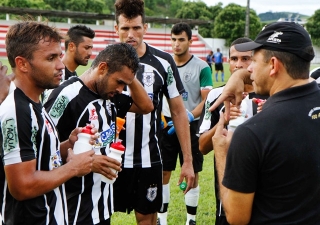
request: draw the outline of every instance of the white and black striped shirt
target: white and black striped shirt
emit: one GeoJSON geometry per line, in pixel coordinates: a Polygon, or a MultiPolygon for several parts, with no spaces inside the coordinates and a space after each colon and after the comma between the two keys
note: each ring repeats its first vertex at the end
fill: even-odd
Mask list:
{"type": "MultiPolygon", "coordinates": [[[[71,131],[77,127],[83,127],[87,124],[94,124],[100,134],[99,142],[95,148],[96,154],[103,154],[105,155],[109,153],[109,146],[115,139],[115,121],[116,116],[124,116],[131,106],[132,102],[132,98],[123,94],[115,95],[115,101],[121,102],[118,113],[112,101],[100,99],[100,96],[88,89],[78,77],[72,77],[64,82],[57,88],[53,90],[49,96],[45,106],[49,114],[56,125],[60,136],[60,140],[67,139],[71,131]]],[[[66,189],[69,213],[69,224],[96,224],[108,219],[113,212],[112,184],[111,186],[101,181],[101,175],[93,172],[81,178],[73,178],[66,183],[66,189]]]]}
{"type": "Polygon", "coordinates": [[[68,224],[68,215],[64,185],[62,185],[43,195],[23,201],[18,201],[13,198],[9,191],[4,172],[4,166],[19,163],[25,162],[36,159],[36,170],[49,171],[62,165],[62,160],[60,154],[60,144],[54,124],[40,103],[36,103],[31,100],[17,87],[6,99],[0,107],[1,133],[0,143],[2,147],[1,156],[3,165],[0,172],[1,185],[0,189],[1,195],[1,213],[3,221],[6,225],[17,224],[44,225],[42,224],[59,225],[68,224]]]}
{"type": "Polygon", "coordinates": [[[139,70],[136,75],[137,79],[141,82],[154,104],[154,110],[150,113],[144,115],[133,113],[127,113],[126,120],[126,128],[125,132],[120,132],[120,138],[126,146],[125,155],[123,165],[124,168],[147,168],[153,165],[161,165],[161,161],[160,150],[158,144],[158,137],[160,130],[162,103],[163,94],[168,98],[173,98],[178,96],[185,91],[184,90],[176,65],[171,55],[159,49],[153,47],[146,44],[146,52],[140,59],[141,68],[139,70]]]}

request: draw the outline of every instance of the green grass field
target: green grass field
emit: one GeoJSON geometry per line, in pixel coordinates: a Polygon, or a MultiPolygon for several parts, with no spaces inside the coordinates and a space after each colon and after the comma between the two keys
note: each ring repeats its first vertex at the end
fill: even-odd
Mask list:
{"type": "MultiPolygon", "coordinates": [[[[198,209],[197,214],[197,225],[203,225],[214,224],[215,220],[215,202],[214,187],[213,158],[213,154],[212,152],[205,156],[204,157],[204,163],[203,170],[200,174],[199,182],[200,188],[200,196],[198,209]]],[[[168,211],[168,225],[181,225],[185,224],[186,216],[186,210],[184,202],[184,196],[182,192],[176,184],[180,173],[180,169],[177,165],[177,170],[172,173],[171,184],[171,198],[168,211]]],[[[129,214],[119,213],[115,213],[112,217],[111,225],[132,225],[136,224],[135,220],[134,213],[129,214]]],[[[225,76],[226,81],[230,78],[229,66],[228,64],[224,64],[225,76]]],[[[84,67],[82,66],[78,67],[77,72],[80,76],[89,66],[84,67]]],[[[214,88],[222,85],[226,82],[214,82],[214,88]]],[[[9,66],[7,59],[3,58],[0,61],[5,65],[9,66]]],[[[313,64],[310,69],[312,69],[320,65],[313,64]]],[[[9,69],[8,74],[11,73],[11,69],[9,69]]],[[[213,75],[213,79],[215,79],[214,74],[213,75]]],[[[219,78],[220,80],[220,73],[219,78]]]]}

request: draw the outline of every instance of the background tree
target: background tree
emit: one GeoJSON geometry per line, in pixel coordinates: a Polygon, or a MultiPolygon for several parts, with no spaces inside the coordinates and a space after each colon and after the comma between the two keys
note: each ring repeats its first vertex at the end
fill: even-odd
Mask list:
{"type": "Polygon", "coordinates": [[[320,46],[320,9],[317,9],[314,14],[309,18],[306,24],[306,28],[309,33],[311,36],[312,41],[314,45],[319,46],[320,46]]]}
{"type": "Polygon", "coordinates": [[[211,37],[211,31],[214,27],[213,21],[218,12],[222,10],[222,3],[218,3],[218,5],[210,7],[208,7],[205,3],[201,1],[196,1],[198,2],[186,2],[181,6],[183,7],[179,8],[175,16],[176,18],[191,19],[198,19],[202,20],[211,21],[211,24],[208,23],[207,25],[201,25],[201,27],[199,27],[199,34],[200,34],[204,37],[211,37]]]}
{"type": "MultiPolygon", "coordinates": [[[[224,8],[218,15],[214,21],[214,29],[212,33],[211,32],[212,37],[221,38],[226,39],[226,45],[229,46],[233,40],[244,36],[245,30],[245,22],[246,8],[236,4],[232,3],[224,8]]],[[[250,10],[250,39],[254,39],[262,28],[262,25],[259,18],[254,10],[250,10]]]]}

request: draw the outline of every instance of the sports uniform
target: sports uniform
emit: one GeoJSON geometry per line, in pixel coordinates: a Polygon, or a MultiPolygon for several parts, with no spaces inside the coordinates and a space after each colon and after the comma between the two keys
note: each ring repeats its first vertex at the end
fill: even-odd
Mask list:
{"type": "MultiPolygon", "coordinates": [[[[210,113],[209,109],[214,103],[223,91],[224,86],[213,89],[210,91],[208,95],[201,115],[199,124],[198,133],[200,135],[214,127],[218,123],[220,116],[220,111],[223,110],[224,105],[222,104],[210,113]]],[[[216,220],[215,225],[227,225],[229,224],[226,219],[225,214],[219,196],[219,189],[218,176],[216,168],[214,169],[215,185],[216,207],[216,220]]],[[[257,113],[257,105],[251,101],[249,101],[253,104],[249,104],[247,110],[247,119],[251,117],[257,113]]],[[[258,95],[253,92],[249,94],[249,99],[256,98],[266,99],[269,97],[265,95],[258,95]]],[[[215,162],[215,157],[214,160],[215,162]]]]}
{"type": "Polygon", "coordinates": [[[218,82],[218,71],[221,71],[221,78],[222,80],[220,81],[224,82],[224,77],[223,60],[223,55],[218,48],[216,53],[214,53],[215,69],[216,73],[215,74],[216,81],[218,82]]]}
{"type": "Polygon", "coordinates": [[[286,89],[273,94],[264,105],[262,111],[238,127],[234,132],[227,155],[223,186],[241,193],[255,193],[252,209],[250,224],[320,224],[320,188],[319,184],[320,180],[320,153],[319,149],[320,143],[319,135],[320,127],[320,91],[315,81],[307,84],[286,89]]]}
{"type": "MultiPolygon", "coordinates": [[[[124,117],[131,106],[132,102],[132,98],[123,93],[115,96],[113,101],[119,102],[117,109],[112,101],[101,99],[100,96],[93,92],[77,77],[73,77],[64,82],[57,88],[53,90],[45,104],[46,109],[51,117],[59,132],[61,140],[67,139],[70,132],[76,127],[82,127],[89,123],[93,124],[98,130],[100,134],[99,141],[94,148],[96,153],[106,155],[109,153],[109,145],[115,138],[116,116],[124,117]]],[[[101,182],[101,174],[91,172],[87,175],[79,178],[75,177],[66,182],[66,193],[68,198],[69,220],[70,224],[104,224],[104,221],[108,221],[113,211],[112,185],[101,182]]]]}
{"type": "Polygon", "coordinates": [[[162,102],[163,93],[168,98],[175,98],[184,92],[183,86],[179,77],[177,69],[173,59],[169,54],[150,45],[146,44],[146,52],[140,59],[141,67],[136,75],[137,79],[141,82],[154,104],[154,109],[151,113],[144,115],[127,112],[126,119],[125,132],[120,132],[120,136],[126,148],[122,165],[123,169],[114,184],[115,211],[128,212],[134,210],[142,214],[149,214],[157,212],[160,208],[162,203],[162,163],[158,141],[160,130],[162,102]]]}
{"type": "Polygon", "coordinates": [[[68,80],[70,77],[77,76],[77,75],[76,71],[72,72],[69,70],[68,69],[66,66],[64,70],[63,69],[62,81],[68,80]]]}
{"type": "Polygon", "coordinates": [[[2,133],[0,141],[3,150],[1,156],[3,165],[0,172],[1,182],[1,198],[2,218],[5,225],[20,224],[41,225],[46,224],[59,225],[68,224],[68,215],[65,192],[64,184],[54,189],[43,195],[30,199],[22,201],[17,201],[9,192],[3,166],[34,160],[36,160],[36,170],[49,171],[62,165],[62,161],[59,148],[60,144],[56,130],[55,125],[44,109],[41,103],[36,103],[31,100],[17,87],[6,99],[0,107],[1,133],[2,133]]]}
{"type": "MultiPolygon", "coordinates": [[[[212,76],[207,64],[199,58],[193,55],[188,62],[184,65],[178,67],[179,74],[185,90],[182,94],[183,102],[187,110],[191,111],[199,105],[202,100],[201,94],[201,90],[205,88],[212,89],[212,76]]],[[[182,154],[180,146],[179,141],[176,134],[169,135],[168,133],[169,125],[167,128],[162,130],[160,145],[161,147],[161,152],[163,159],[163,170],[167,171],[171,171],[175,170],[177,158],[179,153],[180,163],[182,166],[183,162],[182,154]]],[[[194,171],[196,173],[202,171],[203,157],[199,150],[199,146],[197,132],[199,118],[195,118],[195,120],[190,123],[190,130],[192,150],[193,161],[194,171]]],[[[168,123],[171,120],[171,116],[168,103],[164,98],[162,111],[168,123]]]]}

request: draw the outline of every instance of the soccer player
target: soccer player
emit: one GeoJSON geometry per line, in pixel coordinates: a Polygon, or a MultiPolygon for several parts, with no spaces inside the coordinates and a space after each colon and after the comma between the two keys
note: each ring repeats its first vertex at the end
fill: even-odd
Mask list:
{"type": "MultiPolygon", "coordinates": [[[[39,98],[40,94],[46,89],[59,86],[64,66],[60,58],[62,54],[61,45],[62,38],[57,30],[42,23],[30,21],[23,21],[10,26],[6,36],[6,49],[10,65],[15,76],[14,83],[16,87],[7,97],[0,107],[1,134],[0,141],[2,148],[1,156],[3,165],[0,170],[1,182],[1,198],[2,218],[4,223],[9,225],[18,224],[34,225],[51,224],[68,224],[68,214],[64,184],[68,180],[74,177],[80,177],[91,172],[94,151],[88,148],[88,152],[75,155],[71,149],[77,138],[77,134],[83,129],[74,127],[68,134],[66,139],[60,143],[54,123],[43,108],[39,98]]],[[[94,135],[89,142],[94,143],[94,135]]]]}
{"type": "Polygon", "coordinates": [[[62,140],[66,139],[68,132],[78,125],[83,126],[87,124],[94,124],[100,135],[98,141],[94,147],[96,153],[93,158],[92,172],[81,178],[74,178],[66,183],[66,190],[70,224],[90,224],[109,225],[111,215],[113,212],[113,190],[112,186],[101,181],[101,175],[105,176],[110,179],[116,179],[116,174],[111,172],[110,167],[120,172],[120,163],[113,159],[108,157],[110,144],[116,141],[116,116],[124,117],[128,111],[137,112],[141,114],[150,112],[153,108],[152,102],[139,81],[135,78],[135,74],[139,67],[139,60],[135,50],[132,46],[124,43],[119,43],[108,46],[98,54],[91,66],[86,72],[79,77],[73,77],[64,82],[50,94],[48,100],[45,104],[47,110],[57,128],[62,140]],[[122,91],[126,85],[131,89],[130,93],[122,91]]]}
{"type": "MultiPolygon", "coordinates": [[[[192,44],[192,31],[189,25],[185,23],[176,23],[171,30],[171,42],[174,60],[178,68],[179,73],[185,89],[185,92],[182,94],[183,98],[183,102],[187,110],[190,125],[191,144],[192,148],[193,166],[195,174],[195,180],[193,188],[185,194],[185,201],[187,212],[187,217],[186,224],[191,225],[196,224],[196,215],[199,197],[200,195],[200,187],[198,184],[199,176],[199,172],[202,171],[203,160],[203,156],[199,150],[199,145],[197,131],[199,118],[206,98],[213,85],[211,72],[207,64],[202,60],[196,56],[191,54],[189,49],[192,44]]],[[[174,127],[167,126],[167,128],[162,130],[160,141],[161,153],[163,160],[163,206],[158,214],[160,225],[167,225],[167,213],[170,197],[170,184],[169,184],[171,173],[175,169],[178,155],[179,155],[180,163],[183,164],[183,157],[180,146],[180,143],[174,131],[174,127]]],[[[164,97],[163,104],[163,114],[166,118],[166,122],[170,123],[171,119],[171,116],[168,104],[164,97]]]]}
{"type": "Polygon", "coordinates": [[[193,186],[194,178],[194,173],[192,165],[192,161],[189,126],[186,112],[181,95],[184,91],[177,69],[172,57],[169,54],[162,51],[149,45],[143,41],[143,37],[147,30],[148,25],[145,23],[144,2],[141,0],[117,0],[115,4],[115,11],[116,23],[115,28],[121,42],[128,43],[134,47],[140,59],[141,66],[136,75],[137,78],[143,85],[154,105],[154,110],[145,116],[138,113],[128,113],[126,116],[126,132],[120,132],[120,137],[125,145],[126,149],[122,166],[122,170],[114,184],[114,189],[115,211],[128,212],[135,211],[137,224],[156,224],[157,214],[162,204],[162,165],[158,140],[159,136],[161,120],[162,100],[163,95],[167,96],[170,107],[172,118],[176,125],[176,131],[180,141],[184,159],[180,176],[178,183],[182,182],[184,178],[188,178],[188,185],[186,192],[190,190],[193,186]]]}

